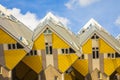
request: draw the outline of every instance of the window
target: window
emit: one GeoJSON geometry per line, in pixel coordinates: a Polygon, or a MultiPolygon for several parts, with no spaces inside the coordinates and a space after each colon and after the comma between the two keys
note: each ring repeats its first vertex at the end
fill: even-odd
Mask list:
{"type": "Polygon", "coordinates": [[[27,56],[32,56],[37,55],[37,50],[31,50],[28,54],[27,52],[27,56]]]}
{"type": "Polygon", "coordinates": [[[92,49],[93,59],[95,59],[99,58],[99,48],[97,47],[93,47],[92,49]]]}
{"type": "Polygon", "coordinates": [[[69,52],[72,53],[77,53],[71,48],[69,48],[69,52]]]}
{"type": "Polygon", "coordinates": [[[51,34],[53,32],[47,28],[44,32],[44,34],[51,34]]]}
{"type": "Polygon", "coordinates": [[[17,43],[15,44],[8,44],[8,49],[23,49],[24,48],[21,44],[17,43]]]}
{"type": "Polygon", "coordinates": [[[99,35],[98,37],[95,33],[91,38],[92,39],[99,39],[99,35]]]}
{"type": "Polygon", "coordinates": [[[61,49],[61,52],[64,53],[68,54],[69,53],[75,53],[75,51],[71,48],[67,48],[65,49],[61,49]]]}
{"type": "Polygon", "coordinates": [[[108,53],[107,56],[109,58],[114,58],[119,55],[116,53],[108,53]]]}
{"type": "Polygon", "coordinates": [[[64,53],[64,49],[61,49],[62,53],[64,53]]]}
{"type": "Polygon", "coordinates": [[[120,56],[120,54],[116,52],[115,55],[116,58],[119,58],[120,56]]]}
{"type": "Polygon", "coordinates": [[[107,58],[111,58],[111,54],[109,52],[107,56],[109,57],[107,58]]]}
{"type": "Polygon", "coordinates": [[[66,53],[68,53],[68,49],[66,49],[66,53]]]}
{"type": "Polygon", "coordinates": [[[81,58],[84,59],[84,54],[82,54],[81,58]]]}
{"type": "Polygon", "coordinates": [[[45,43],[46,49],[46,54],[52,54],[52,48],[51,44],[45,43]]]}
{"type": "Polygon", "coordinates": [[[11,44],[8,44],[8,49],[12,49],[11,46],[11,44]]]}
{"type": "Polygon", "coordinates": [[[84,54],[82,54],[80,58],[79,56],[79,59],[84,59],[84,54]]]}
{"type": "Polygon", "coordinates": [[[20,44],[18,43],[17,43],[16,46],[17,44],[17,49],[20,49],[24,47],[20,44]]]}

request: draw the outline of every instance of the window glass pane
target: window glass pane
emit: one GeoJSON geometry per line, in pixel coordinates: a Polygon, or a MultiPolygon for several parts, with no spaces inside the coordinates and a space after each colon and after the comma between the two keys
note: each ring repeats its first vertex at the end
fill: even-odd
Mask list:
{"type": "Polygon", "coordinates": [[[35,49],[34,51],[34,55],[37,55],[37,51],[35,49]]]}
{"type": "Polygon", "coordinates": [[[75,51],[71,48],[69,48],[70,53],[75,53],[75,51]]]}
{"type": "Polygon", "coordinates": [[[44,33],[47,33],[47,30],[45,30],[44,33]]]}
{"type": "Polygon", "coordinates": [[[48,46],[46,46],[46,54],[48,54],[48,46]]]}
{"type": "Polygon", "coordinates": [[[21,44],[17,43],[17,49],[22,49],[23,47],[21,44]]]}
{"type": "Polygon", "coordinates": [[[94,35],[93,37],[92,35],[91,39],[95,39],[94,35]]]}
{"type": "Polygon", "coordinates": [[[30,54],[31,55],[33,55],[33,51],[31,49],[30,54]]]}
{"type": "Polygon", "coordinates": [[[100,39],[99,38],[96,34],[96,39],[100,39]]]}
{"type": "Polygon", "coordinates": [[[51,30],[48,29],[48,33],[52,33],[51,30]]]}
{"type": "Polygon", "coordinates": [[[91,52],[93,53],[93,58],[95,58],[95,51],[91,52]]]}
{"type": "Polygon", "coordinates": [[[50,46],[50,54],[52,54],[52,46],[50,46]]]}
{"type": "Polygon", "coordinates": [[[64,53],[64,49],[61,49],[62,53],[64,53]]]}
{"type": "Polygon", "coordinates": [[[68,49],[66,49],[66,53],[68,53],[68,49]]]}
{"type": "Polygon", "coordinates": [[[114,53],[112,53],[112,58],[114,58],[114,53]]]}
{"type": "Polygon", "coordinates": [[[15,44],[12,44],[13,49],[15,49],[15,44]]]}
{"type": "Polygon", "coordinates": [[[99,58],[99,51],[96,51],[96,58],[99,58]]]}
{"type": "Polygon", "coordinates": [[[108,57],[110,58],[110,53],[108,53],[108,57]]]}
{"type": "Polygon", "coordinates": [[[8,44],[8,49],[11,49],[11,44],[8,44]]]}
{"type": "Polygon", "coordinates": [[[82,54],[82,59],[84,59],[84,54],[82,54]]]}

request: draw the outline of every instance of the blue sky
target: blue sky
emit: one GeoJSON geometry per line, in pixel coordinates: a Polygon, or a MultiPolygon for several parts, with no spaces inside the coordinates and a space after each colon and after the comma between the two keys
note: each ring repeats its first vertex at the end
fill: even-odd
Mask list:
{"type": "Polygon", "coordinates": [[[109,32],[114,36],[117,36],[120,32],[120,0],[0,0],[0,4],[2,5],[8,9],[18,18],[22,18],[28,25],[29,26],[33,28],[31,29],[36,28],[31,26],[35,26],[37,23],[38,25],[39,20],[45,16],[48,12],[52,12],[55,15],[62,18],[62,19],[73,32],[76,33],[92,18],[93,18],[109,32]],[[28,19],[28,15],[32,17],[30,17],[28,19]],[[31,22],[32,24],[30,24],[31,22]],[[34,25],[32,25],[33,23],[34,25]]]}

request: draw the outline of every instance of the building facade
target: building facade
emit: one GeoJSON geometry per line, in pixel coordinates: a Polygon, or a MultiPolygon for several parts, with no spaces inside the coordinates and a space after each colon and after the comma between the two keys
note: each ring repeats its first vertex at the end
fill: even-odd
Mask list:
{"type": "Polygon", "coordinates": [[[33,32],[29,29],[12,15],[2,6],[0,4],[0,80],[120,80],[120,44],[119,40],[112,36],[97,22],[93,19],[92,19],[81,29],[77,35],[72,32],[57,19],[52,13],[48,13],[40,22],[39,24],[33,32]]]}

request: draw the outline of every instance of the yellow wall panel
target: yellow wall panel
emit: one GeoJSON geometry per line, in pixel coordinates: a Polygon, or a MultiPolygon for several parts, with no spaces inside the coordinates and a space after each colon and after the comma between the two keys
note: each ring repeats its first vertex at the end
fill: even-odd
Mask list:
{"type": "Polygon", "coordinates": [[[42,69],[42,67],[41,56],[25,56],[23,60],[22,61],[32,69],[37,73],[39,73],[42,69]]]}
{"type": "Polygon", "coordinates": [[[116,67],[114,61],[111,59],[104,59],[104,72],[109,76],[114,72],[116,67]]]}
{"type": "Polygon", "coordinates": [[[100,39],[99,48],[100,46],[100,53],[115,53],[115,50],[104,41],[105,40],[100,39]]]}
{"type": "Polygon", "coordinates": [[[34,49],[45,49],[45,45],[44,34],[42,34],[34,41],[33,48],[34,49]]]}
{"type": "Polygon", "coordinates": [[[88,60],[80,60],[78,59],[72,66],[80,73],[84,76],[86,76],[88,73],[88,60]]]}
{"type": "Polygon", "coordinates": [[[59,54],[58,57],[58,67],[61,72],[65,72],[77,59],[79,57],[75,54],[59,54]]]}
{"type": "Polygon", "coordinates": [[[6,50],[4,53],[6,66],[8,68],[11,70],[17,65],[26,54],[27,53],[23,50],[6,50]]]}
{"type": "Polygon", "coordinates": [[[82,46],[82,50],[84,54],[87,54],[92,53],[92,40],[90,39],[82,46]]]}
{"type": "Polygon", "coordinates": [[[53,38],[52,37],[53,44],[53,48],[57,49],[60,48],[69,48],[69,46],[66,42],[65,44],[65,41],[64,41],[59,37],[55,34],[54,33],[52,34],[53,38]]]}
{"type": "Polygon", "coordinates": [[[0,29],[0,44],[11,43],[16,43],[16,41],[10,36],[5,32],[4,31],[0,29]]]}

